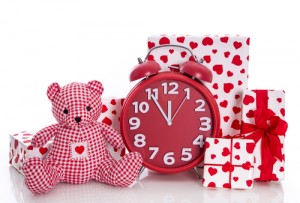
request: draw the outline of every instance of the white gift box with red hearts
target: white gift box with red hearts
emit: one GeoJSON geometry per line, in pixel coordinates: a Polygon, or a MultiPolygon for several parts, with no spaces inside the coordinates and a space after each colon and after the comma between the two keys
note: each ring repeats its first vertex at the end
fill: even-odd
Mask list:
{"type": "MultiPolygon", "coordinates": [[[[285,92],[282,90],[245,90],[243,94],[242,119],[242,134],[248,138],[252,133],[243,133],[246,124],[256,125],[255,117],[255,113],[258,108],[262,108],[259,106],[264,105],[264,109],[269,109],[275,113],[275,115],[284,121],[285,113],[285,92]],[[258,104],[263,103],[265,104],[258,104]]],[[[284,180],[284,171],[285,155],[284,146],[285,134],[280,134],[278,135],[271,135],[271,137],[278,137],[279,148],[282,160],[275,158],[269,157],[267,161],[269,166],[266,167],[270,169],[268,172],[270,174],[262,174],[267,172],[263,171],[262,160],[263,155],[262,148],[262,139],[259,139],[256,145],[254,152],[255,159],[254,170],[254,180],[273,181],[284,180]],[[270,177],[264,177],[268,175],[270,177]]],[[[272,139],[269,147],[274,149],[275,147],[274,139],[272,139]]],[[[271,124],[270,120],[266,120],[267,124],[271,124]]],[[[270,129],[274,128],[274,126],[266,126],[270,129]]],[[[267,136],[263,131],[264,134],[263,137],[267,136]]],[[[287,128],[287,123],[285,127],[287,128]]],[[[276,126],[277,128],[281,126],[276,126]]]]}
{"type": "MultiPolygon", "coordinates": [[[[192,50],[198,59],[204,59],[204,65],[208,67],[213,73],[213,79],[212,83],[204,82],[216,99],[217,103],[218,103],[221,117],[221,128],[220,135],[235,135],[240,133],[242,91],[247,88],[248,82],[249,39],[248,37],[240,36],[183,36],[171,35],[169,36],[162,35],[158,36],[152,36],[148,37],[148,49],[161,45],[171,44],[184,46],[192,50]]],[[[156,49],[148,56],[148,60],[154,60],[158,62],[165,71],[169,65],[180,64],[188,60],[192,60],[190,53],[188,51],[181,48],[173,47],[163,47],[165,48],[156,49]]]]}
{"type": "MultiPolygon", "coordinates": [[[[39,148],[34,148],[30,146],[31,140],[35,132],[31,132],[23,131],[24,132],[14,133],[10,134],[10,143],[9,160],[10,164],[23,174],[22,170],[22,166],[25,161],[29,158],[34,157],[39,157],[43,160],[47,155],[50,150],[53,140],[48,141],[45,145],[39,148]]],[[[102,101],[103,105],[102,109],[102,113],[98,120],[100,122],[102,122],[112,127],[120,133],[120,116],[124,99],[122,98],[103,98],[102,101]]],[[[121,158],[125,153],[125,148],[119,150],[115,149],[108,143],[108,148],[112,156],[117,160],[121,158]]]]}
{"type": "Polygon", "coordinates": [[[206,187],[228,188],[243,189],[248,189],[252,188],[253,184],[253,169],[254,159],[253,152],[255,145],[253,140],[245,139],[239,139],[211,138],[207,138],[205,144],[205,153],[203,175],[203,185],[206,187]]]}

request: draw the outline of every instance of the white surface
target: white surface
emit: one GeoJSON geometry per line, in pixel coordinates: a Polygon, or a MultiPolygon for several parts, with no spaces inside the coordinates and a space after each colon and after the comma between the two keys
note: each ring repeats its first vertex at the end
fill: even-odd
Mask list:
{"type": "Polygon", "coordinates": [[[244,1],[236,0],[232,1],[212,0],[205,2],[188,0],[182,1],[141,0],[137,1],[112,0],[108,1],[90,0],[73,1],[69,0],[0,0],[0,90],[1,94],[0,115],[1,140],[0,147],[1,158],[0,167],[0,202],[171,202],[284,202],[298,202],[299,179],[299,146],[300,139],[298,134],[299,96],[299,82],[300,31],[296,29],[299,23],[299,1],[285,0],[264,1],[260,0],[244,1]],[[270,89],[286,89],[286,118],[289,124],[286,142],[286,179],[281,183],[255,183],[254,188],[248,191],[230,190],[208,190],[202,187],[192,171],[174,175],[151,174],[131,189],[115,188],[93,182],[83,185],[60,184],[47,195],[35,197],[24,187],[23,177],[8,165],[8,148],[9,138],[8,133],[23,130],[36,130],[55,122],[50,110],[51,105],[45,94],[49,84],[56,81],[63,85],[73,81],[87,82],[92,79],[97,79],[103,82],[106,90],[103,96],[125,96],[133,85],[128,82],[129,73],[138,56],[145,56],[147,48],[146,36],[159,33],[198,34],[222,34],[226,33],[247,35],[251,37],[249,73],[250,75],[249,88],[270,89]]]}

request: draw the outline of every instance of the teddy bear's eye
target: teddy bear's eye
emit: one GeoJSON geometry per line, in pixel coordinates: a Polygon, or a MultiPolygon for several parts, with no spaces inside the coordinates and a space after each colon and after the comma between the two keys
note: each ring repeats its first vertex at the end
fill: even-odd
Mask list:
{"type": "Polygon", "coordinates": [[[87,111],[90,111],[92,109],[90,108],[92,107],[88,106],[86,107],[87,111]]]}
{"type": "Polygon", "coordinates": [[[68,114],[68,110],[66,109],[64,109],[63,113],[66,114],[68,114]]]}

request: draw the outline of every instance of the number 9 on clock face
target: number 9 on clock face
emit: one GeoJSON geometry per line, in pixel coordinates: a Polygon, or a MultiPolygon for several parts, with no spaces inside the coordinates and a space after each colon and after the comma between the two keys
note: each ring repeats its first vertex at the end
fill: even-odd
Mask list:
{"type": "Polygon", "coordinates": [[[142,154],[144,161],[143,163],[146,167],[159,172],[172,173],[183,171],[191,168],[197,165],[203,160],[204,146],[204,142],[207,137],[217,136],[219,128],[219,112],[215,100],[207,88],[201,83],[179,73],[169,72],[165,72],[141,81],[129,94],[125,101],[121,118],[121,130],[126,145],[129,151],[137,151],[142,154]]]}

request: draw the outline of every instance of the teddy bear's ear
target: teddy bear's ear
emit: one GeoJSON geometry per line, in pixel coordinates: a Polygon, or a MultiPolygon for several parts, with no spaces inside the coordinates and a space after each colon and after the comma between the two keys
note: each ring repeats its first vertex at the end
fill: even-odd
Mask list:
{"type": "Polygon", "coordinates": [[[102,83],[98,81],[94,80],[89,82],[88,81],[87,87],[91,89],[92,90],[97,91],[101,96],[104,90],[102,83]]]}
{"type": "Polygon", "coordinates": [[[50,101],[54,101],[54,100],[56,96],[60,91],[60,87],[58,83],[52,83],[49,87],[48,86],[47,95],[50,101]]]}

